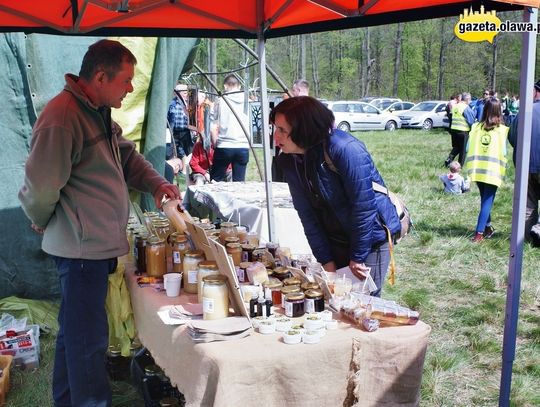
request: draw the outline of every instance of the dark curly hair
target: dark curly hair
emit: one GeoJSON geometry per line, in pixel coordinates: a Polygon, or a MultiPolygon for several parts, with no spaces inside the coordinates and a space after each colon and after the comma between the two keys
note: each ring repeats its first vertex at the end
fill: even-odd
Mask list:
{"type": "Polygon", "coordinates": [[[290,135],[292,141],[301,148],[308,149],[320,143],[328,138],[334,126],[335,119],[333,113],[324,105],[316,99],[308,96],[300,96],[287,99],[278,104],[272,111],[270,115],[270,122],[274,125],[276,114],[282,114],[287,122],[292,127],[290,135]]]}

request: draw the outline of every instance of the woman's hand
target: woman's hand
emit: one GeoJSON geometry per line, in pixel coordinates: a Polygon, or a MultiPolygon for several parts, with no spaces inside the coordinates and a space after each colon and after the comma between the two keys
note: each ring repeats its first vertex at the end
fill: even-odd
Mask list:
{"type": "Polygon", "coordinates": [[[360,279],[365,279],[367,276],[366,272],[370,270],[369,266],[368,268],[364,263],[358,263],[354,261],[350,260],[349,267],[354,275],[360,279]]]}
{"type": "Polygon", "coordinates": [[[325,271],[330,272],[336,272],[336,266],[335,262],[331,261],[331,262],[326,263],[322,266],[325,271]]]}

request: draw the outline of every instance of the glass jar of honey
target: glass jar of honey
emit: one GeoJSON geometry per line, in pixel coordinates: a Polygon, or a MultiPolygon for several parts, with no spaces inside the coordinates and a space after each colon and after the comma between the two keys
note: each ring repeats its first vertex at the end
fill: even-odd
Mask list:
{"type": "Polygon", "coordinates": [[[219,275],[219,270],[216,262],[214,261],[203,260],[198,264],[197,281],[197,286],[198,302],[202,304],[203,285],[203,281],[204,277],[211,275],[219,275]]]}
{"type": "Polygon", "coordinates": [[[170,235],[170,239],[172,243],[172,259],[173,271],[177,273],[182,273],[183,269],[182,265],[185,254],[190,249],[188,241],[186,236],[179,232],[175,232],[170,235]]]}
{"type": "Polygon", "coordinates": [[[233,222],[222,222],[221,225],[220,232],[220,236],[219,240],[222,245],[226,245],[226,240],[224,240],[228,237],[238,237],[237,235],[236,224],[233,222]]]}
{"type": "Polygon", "coordinates": [[[166,256],[166,249],[165,240],[164,240],[157,236],[153,236],[148,239],[146,247],[146,271],[149,276],[156,277],[161,277],[165,274],[167,269],[166,256]]]}
{"type": "Polygon", "coordinates": [[[196,294],[197,292],[197,282],[198,264],[204,260],[204,251],[194,250],[192,251],[187,251],[184,256],[183,263],[183,285],[185,293],[196,294]]]}
{"type": "Polygon", "coordinates": [[[227,243],[226,246],[226,250],[228,254],[232,257],[233,262],[235,266],[239,266],[241,262],[242,258],[242,248],[240,244],[238,243],[227,243]]]}
{"type": "Polygon", "coordinates": [[[208,320],[219,319],[228,317],[229,309],[229,299],[227,281],[227,277],[223,275],[210,275],[203,278],[203,296],[202,300],[203,306],[203,319],[208,320]]]}

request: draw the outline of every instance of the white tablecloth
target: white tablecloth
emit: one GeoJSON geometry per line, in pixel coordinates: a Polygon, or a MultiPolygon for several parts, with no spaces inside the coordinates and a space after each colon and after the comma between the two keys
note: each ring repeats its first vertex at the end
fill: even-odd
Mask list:
{"type": "MultiPolygon", "coordinates": [[[[257,231],[264,241],[268,241],[268,218],[266,208],[266,196],[264,182],[221,182],[205,185],[188,187],[184,201],[186,208],[194,216],[207,216],[210,212],[224,220],[229,220],[247,226],[251,230],[257,231]]],[[[284,183],[272,183],[275,223],[277,240],[281,247],[290,247],[293,254],[312,254],[308,243],[301,223],[296,211],[293,207],[288,185],[284,183]]]]}

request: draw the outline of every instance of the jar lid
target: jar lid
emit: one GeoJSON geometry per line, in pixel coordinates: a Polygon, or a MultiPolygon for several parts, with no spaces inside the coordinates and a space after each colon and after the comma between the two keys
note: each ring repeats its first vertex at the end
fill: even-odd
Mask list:
{"type": "Polygon", "coordinates": [[[281,288],[281,292],[285,295],[291,293],[300,292],[300,286],[296,285],[291,285],[289,286],[285,286],[281,288]]]}
{"type": "Polygon", "coordinates": [[[232,222],[222,222],[221,225],[222,230],[224,228],[231,228],[236,227],[236,223],[232,222]]]}
{"type": "Polygon", "coordinates": [[[279,245],[278,243],[268,242],[266,244],[266,248],[271,249],[276,249],[280,246],[279,245]]]}
{"type": "Polygon", "coordinates": [[[158,236],[152,236],[147,240],[149,245],[154,245],[162,244],[166,241],[158,236]]]}
{"type": "Polygon", "coordinates": [[[306,291],[305,290],[305,294],[306,298],[316,299],[325,297],[322,291],[318,289],[310,289],[306,291]]]}
{"type": "Polygon", "coordinates": [[[266,269],[268,276],[274,275],[273,274],[274,270],[270,268],[268,268],[266,269]]]}
{"type": "Polygon", "coordinates": [[[274,274],[281,276],[286,275],[284,274],[290,273],[289,269],[286,267],[280,266],[282,267],[276,267],[274,270],[274,274]]]}
{"type": "Polygon", "coordinates": [[[109,348],[109,354],[112,356],[119,356],[121,355],[121,351],[120,347],[119,347],[115,345],[110,345],[109,348]]]}
{"type": "Polygon", "coordinates": [[[307,290],[320,289],[320,285],[316,282],[305,282],[301,284],[301,288],[306,291],[307,290]]]}
{"type": "Polygon", "coordinates": [[[271,277],[268,280],[268,281],[262,283],[263,287],[273,289],[278,288],[283,286],[282,282],[279,279],[271,277]]]}
{"type": "Polygon", "coordinates": [[[283,284],[288,286],[289,285],[301,285],[302,281],[297,277],[290,277],[283,280],[283,284]]]}
{"type": "Polygon", "coordinates": [[[204,252],[201,250],[190,250],[192,251],[188,251],[185,253],[185,257],[204,257],[204,252]]]}
{"type": "Polygon", "coordinates": [[[222,285],[226,284],[228,278],[224,275],[219,274],[217,275],[211,275],[203,277],[203,281],[205,285],[222,285]]]}
{"type": "Polygon", "coordinates": [[[242,269],[246,269],[252,265],[254,263],[250,262],[241,262],[239,265],[240,268],[242,269]]]}
{"type": "Polygon", "coordinates": [[[149,365],[144,368],[145,374],[149,375],[150,376],[154,376],[159,375],[162,371],[162,369],[158,366],[154,364],[150,365],[149,365]]]}
{"type": "Polygon", "coordinates": [[[173,241],[177,243],[183,243],[187,242],[187,238],[183,233],[179,232],[173,232],[170,236],[173,241]]]}
{"type": "Polygon", "coordinates": [[[242,249],[248,251],[252,251],[256,249],[256,246],[255,245],[247,244],[242,244],[242,249]]]}
{"type": "Polygon", "coordinates": [[[204,230],[211,230],[215,229],[215,225],[210,223],[200,223],[198,226],[204,230]]]}
{"type": "Polygon", "coordinates": [[[217,270],[218,268],[218,266],[216,262],[215,261],[205,260],[198,263],[198,268],[200,269],[204,269],[217,270]]]}
{"type": "Polygon", "coordinates": [[[227,244],[232,243],[237,243],[241,248],[241,245],[237,242],[239,242],[239,238],[234,236],[228,236],[230,237],[226,237],[224,240],[227,244]]]}
{"type": "Polygon", "coordinates": [[[304,293],[300,292],[294,292],[286,295],[285,298],[286,302],[288,300],[294,301],[299,300],[303,300],[305,297],[304,293]]]}
{"type": "Polygon", "coordinates": [[[237,250],[241,250],[241,245],[238,243],[227,243],[225,248],[237,250]]]}

